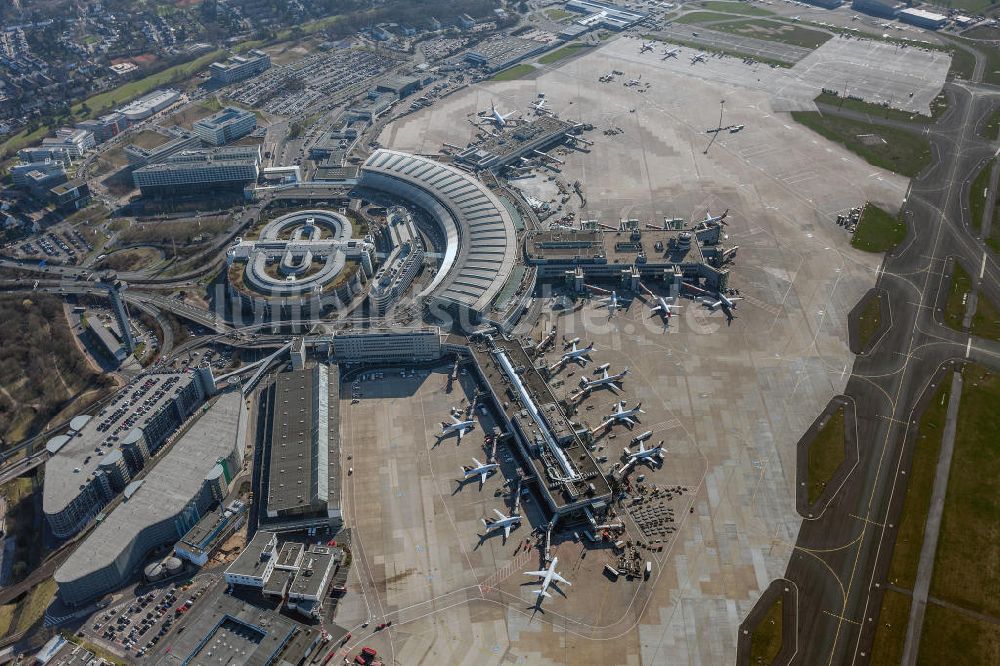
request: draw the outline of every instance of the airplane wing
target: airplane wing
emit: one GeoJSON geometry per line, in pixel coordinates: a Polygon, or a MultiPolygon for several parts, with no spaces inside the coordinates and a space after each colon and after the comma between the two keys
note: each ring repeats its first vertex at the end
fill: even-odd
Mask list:
{"type": "Polygon", "coordinates": [[[543,596],[550,599],[551,595],[549,593],[544,590],[538,590],[536,591],[535,592],[536,596],[543,596]]]}
{"type": "Polygon", "coordinates": [[[504,525],[504,537],[505,541],[508,537],[509,538],[511,527],[511,525],[512,524],[508,523],[504,525]]]}
{"type": "Polygon", "coordinates": [[[616,395],[620,395],[621,391],[621,390],[614,382],[610,382],[606,384],[616,395]]]}
{"type": "Polygon", "coordinates": [[[623,420],[628,424],[633,427],[636,425],[635,421],[628,417],[623,417],[623,420]]]}
{"type": "Polygon", "coordinates": [[[562,577],[557,573],[553,572],[552,578],[560,583],[571,586],[573,584],[567,580],[562,577]]]}
{"type": "Polygon", "coordinates": [[[488,477],[488,472],[485,471],[480,474],[481,482],[480,486],[482,487],[485,483],[488,477]]]}
{"type": "Polygon", "coordinates": [[[493,509],[494,513],[502,520],[508,518],[503,513],[496,509],[493,509]]]}
{"type": "Polygon", "coordinates": [[[481,462],[477,459],[474,456],[472,459],[476,468],[479,468],[483,466],[481,462]]]}
{"type": "Polygon", "coordinates": [[[460,442],[465,433],[466,429],[467,428],[463,427],[457,430],[458,434],[458,441],[460,442]]]}
{"type": "Polygon", "coordinates": [[[525,575],[542,577],[546,576],[548,572],[546,571],[527,571],[522,573],[525,575]]]}

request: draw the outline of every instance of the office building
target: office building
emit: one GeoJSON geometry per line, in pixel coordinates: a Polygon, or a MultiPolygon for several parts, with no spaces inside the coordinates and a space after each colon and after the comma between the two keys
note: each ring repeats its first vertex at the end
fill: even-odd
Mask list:
{"type": "Polygon", "coordinates": [[[363,331],[339,331],[332,336],[333,357],[340,363],[393,363],[405,361],[418,361],[439,359],[442,353],[440,330],[433,327],[409,329],[371,329],[363,331]]]}
{"type": "Polygon", "coordinates": [[[67,211],[78,210],[86,206],[91,201],[91,195],[88,184],[85,180],[75,179],[62,183],[58,184],[51,188],[48,193],[47,200],[53,204],[58,209],[62,211],[67,211]]]}
{"type": "Polygon", "coordinates": [[[217,113],[194,123],[192,131],[205,142],[215,146],[220,146],[249,134],[256,126],[257,122],[256,115],[252,112],[232,107],[226,107],[217,113]]]}
{"type": "Polygon", "coordinates": [[[265,530],[258,530],[239,556],[224,572],[224,578],[228,585],[249,587],[263,590],[265,584],[270,578],[277,560],[278,544],[276,533],[265,530]]]}
{"type": "Polygon", "coordinates": [[[28,174],[34,172],[45,174],[59,174],[65,178],[65,163],[59,160],[46,158],[45,160],[24,162],[10,168],[10,173],[14,187],[26,187],[29,185],[28,174]]]}
{"type": "Polygon", "coordinates": [[[246,418],[246,404],[238,390],[220,396],[216,402],[198,416],[194,424],[179,437],[170,449],[142,480],[133,482],[126,488],[123,502],[98,524],[85,540],[54,573],[61,599],[71,605],[79,605],[118,589],[137,576],[148,553],[155,548],[174,543],[196,525],[208,511],[225,497],[229,483],[242,468],[244,443],[240,441],[240,420],[246,418]]]}
{"type": "Polygon", "coordinates": [[[221,505],[201,518],[174,546],[175,555],[198,566],[204,566],[216,550],[237,530],[246,522],[247,505],[239,500],[234,500],[226,506],[221,505]]]}
{"type": "Polygon", "coordinates": [[[192,132],[179,127],[173,127],[165,131],[164,142],[148,148],[132,144],[125,146],[124,151],[129,164],[134,167],[141,167],[151,164],[161,163],[171,156],[179,152],[201,148],[202,144],[201,139],[192,132]]]}
{"type": "Polygon", "coordinates": [[[241,190],[248,184],[255,183],[260,173],[259,167],[261,159],[259,146],[185,151],[172,155],[160,163],[148,165],[133,171],[133,181],[145,197],[168,194],[184,194],[194,192],[229,190],[241,190]]]}
{"type": "Polygon", "coordinates": [[[127,124],[125,120],[124,115],[118,112],[113,112],[94,119],[82,121],[76,124],[77,129],[86,130],[92,132],[96,143],[102,143],[116,135],[126,128],[127,124]]]}
{"type": "Polygon", "coordinates": [[[215,62],[210,65],[209,70],[213,82],[223,85],[238,82],[265,71],[271,66],[270,57],[265,52],[258,50],[251,50],[245,55],[234,55],[224,62],[215,62]]]}

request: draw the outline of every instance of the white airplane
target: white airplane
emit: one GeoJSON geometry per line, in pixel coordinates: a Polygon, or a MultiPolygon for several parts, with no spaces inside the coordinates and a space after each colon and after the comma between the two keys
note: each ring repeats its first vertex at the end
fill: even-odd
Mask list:
{"type": "Polygon", "coordinates": [[[475,426],[475,420],[462,420],[452,415],[453,424],[446,421],[441,422],[442,431],[437,438],[441,439],[453,433],[458,433],[458,441],[460,442],[466,431],[472,430],[475,426]]]}
{"type": "Polygon", "coordinates": [[[620,421],[627,424],[630,428],[635,426],[638,422],[637,418],[633,419],[636,415],[645,412],[641,408],[641,402],[631,409],[625,410],[625,401],[619,401],[615,407],[615,411],[608,415],[608,420],[616,422],[620,421]]]}
{"type": "Polygon", "coordinates": [[[614,393],[620,394],[621,389],[620,385],[628,372],[627,366],[623,371],[614,375],[609,374],[607,369],[604,370],[602,376],[590,381],[582,377],[580,382],[581,390],[586,391],[605,386],[611,389],[614,393]]]}
{"type": "Polygon", "coordinates": [[[481,116],[481,122],[494,124],[499,129],[505,127],[509,123],[507,119],[514,115],[515,111],[512,111],[505,115],[500,113],[496,107],[494,102],[491,102],[491,106],[490,113],[483,116],[481,116]]]}
{"type": "Polygon", "coordinates": [[[538,114],[550,113],[550,111],[547,107],[547,100],[543,98],[535,102],[531,105],[532,109],[538,114]]]}
{"type": "Polygon", "coordinates": [[[691,65],[699,62],[706,62],[707,54],[703,52],[701,52],[691,57],[691,65]]]}
{"type": "Polygon", "coordinates": [[[725,309],[731,310],[735,309],[735,302],[743,299],[740,297],[729,297],[719,291],[713,296],[703,296],[701,299],[702,303],[712,311],[721,306],[725,309]]]}
{"type": "Polygon", "coordinates": [[[481,520],[487,531],[487,535],[499,529],[503,529],[504,535],[504,543],[509,536],[511,530],[514,525],[519,525],[521,521],[521,516],[515,513],[509,516],[507,516],[495,508],[493,511],[497,514],[498,518],[488,522],[484,519],[481,520]]]}
{"type": "Polygon", "coordinates": [[[572,348],[564,352],[561,359],[556,365],[564,364],[570,361],[575,361],[585,365],[587,361],[590,361],[590,353],[594,351],[594,346],[592,342],[586,347],[578,348],[575,340],[572,344],[572,348]]]}
{"type": "MultiPolygon", "coordinates": [[[[683,309],[681,307],[672,303],[668,303],[667,299],[661,296],[654,296],[654,298],[656,305],[651,308],[650,312],[651,316],[658,314],[663,319],[664,323],[668,323],[670,318],[674,315],[675,310],[683,309]]],[[[672,300],[675,297],[668,297],[672,300]]]]}
{"type": "Polygon", "coordinates": [[[640,48],[640,54],[644,53],[648,51],[654,51],[654,45],[652,42],[646,43],[644,42],[640,48]]]}
{"type": "Polygon", "coordinates": [[[639,450],[635,452],[628,452],[629,458],[627,464],[631,464],[647,460],[653,459],[653,457],[660,454],[663,450],[662,443],[650,449],[646,449],[642,441],[639,441],[639,450]]]}
{"type": "Polygon", "coordinates": [[[468,479],[477,475],[480,477],[480,490],[485,483],[488,477],[498,469],[498,464],[494,463],[483,464],[473,456],[473,466],[463,466],[462,469],[464,475],[464,479],[468,479]]]}
{"type": "MultiPolygon", "coordinates": [[[[728,215],[729,210],[728,208],[720,215],[716,216],[712,216],[709,209],[706,212],[706,216],[701,222],[701,224],[711,224],[718,223],[725,226],[729,223],[724,220],[728,215]]],[[[742,125],[738,128],[742,129],[742,125]]]]}
{"type": "Polygon", "coordinates": [[[609,317],[614,315],[618,309],[625,307],[625,303],[618,296],[615,290],[609,291],[589,285],[586,286],[591,289],[600,293],[607,294],[609,295],[596,301],[603,307],[607,307],[609,311],[609,317]]]}
{"type": "Polygon", "coordinates": [[[540,597],[552,597],[546,590],[554,583],[561,583],[567,585],[572,585],[569,581],[564,578],[555,570],[559,559],[556,556],[552,561],[548,568],[540,571],[532,571],[524,572],[524,575],[537,576],[541,578],[541,588],[533,593],[540,597]]]}
{"type": "Polygon", "coordinates": [[[669,49],[664,51],[662,60],[664,60],[675,57],[680,53],[680,48],[669,49]]]}

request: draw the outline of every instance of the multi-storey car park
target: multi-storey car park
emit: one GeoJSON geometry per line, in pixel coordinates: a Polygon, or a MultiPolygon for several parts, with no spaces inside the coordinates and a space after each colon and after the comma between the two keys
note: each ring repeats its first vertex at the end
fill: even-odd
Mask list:
{"type": "Polygon", "coordinates": [[[315,315],[348,304],[374,274],[375,248],[371,238],[354,238],[351,222],[341,213],[317,209],[299,211],[282,216],[265,224],[256,239],[245,239],[230,249],[227,256],[229,262],[228,285],[230,297],[239,301],[244,310],[263,313],[274,318],[315,315]]]}
{"type": "Polygon", "coordinates": [[[169,437],[216,389],[210,369],[200,368],[191,372],[175,373],[155,373],[140,375],[97,415],[75,418],[68,434],[52,438],[46,445],[49,458],[45,466],[45,482],[43,492],[43,511],[54,534],[60,538],[69,537],[81,529],[110,501],[117,495],[160,449],[169,437]]]}
{"type": "Polygon", "coordinates": [[[147,554],[155,548],[175,543],[214,505],[225,500],[231,479],[242,469],[244,448],[239,436],[241,418],[245,418],[246,402],[237,390],[221,395],[172,446],[167,454],[140,480],[132,482],[125,490],[125,501],[114,509],[59,568],[54,575],[62,600],[71,605],[77,605],[119,588],[138,572],[147,554]]]}

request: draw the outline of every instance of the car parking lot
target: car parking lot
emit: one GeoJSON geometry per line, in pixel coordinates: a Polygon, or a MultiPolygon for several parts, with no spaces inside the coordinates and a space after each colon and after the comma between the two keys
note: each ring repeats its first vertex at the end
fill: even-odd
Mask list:
{"type": "Polygon", "coordinates": [[[23,256],[51,259],[67,263],[76,263],[79,257],[84,256],[94,248],[79,232],[71,228],[66,228],[58,231],[52,230],[34,237],[19,244],[16,248],[17,253],[23,256]]]}
{"type": "Polygon", "coordinates": [[[94,614],[87,625],[81,628],[80,632],[124,656],[138,658],[150,651],[173,630],[186,612],[195,605],[210,585],[211,581],[175,584],[155,589],[135,588],[138,594],[94,614]]]}

